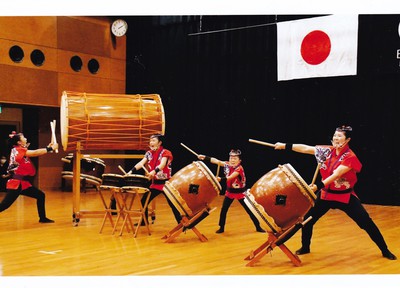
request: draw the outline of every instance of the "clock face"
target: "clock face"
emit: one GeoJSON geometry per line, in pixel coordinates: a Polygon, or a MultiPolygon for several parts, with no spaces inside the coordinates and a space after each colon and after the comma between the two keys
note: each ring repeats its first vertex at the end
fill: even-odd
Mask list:
{"type": "Polygon", "coordinates": [[[121,19],[118,19],[114,21],[111,26],[111,30],[114,35],[118,37],[120,37],[126,34],[128,27],[127,22],[121,19]]]}

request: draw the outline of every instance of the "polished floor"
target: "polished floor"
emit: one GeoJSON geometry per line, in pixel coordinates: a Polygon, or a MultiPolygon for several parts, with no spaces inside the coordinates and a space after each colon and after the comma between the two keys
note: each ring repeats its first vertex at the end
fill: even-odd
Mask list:
{"type": "MultiPolygon", "coordinates": [[[[44,287],[48,281],[57,281],[57,287],[86,285],[86,281],[104,284],[121,280],[121,287],[137,287],[129,284],[140,283],[140,287],[155,287],[161,285],[165,287],[202,286],[226,285],[241,287],[246,283],[253,285],[278,283],[283,284],[294,282],[309,287],[324,283],[324,287],[340,287],[335,285],[342,283],[363,283],[363,287],[377,287],[368,285],[385,283],[384,287],[399,283],[400,260],[390,261],[382,257],[378,249],[365,233],[341,211],[332,210],[315,225],[312,253],[300,256],[303,265],[296,267],[280,249],[275,248],[252,267],[246,266],[245,257],[268,239],[266,234],[256,232],[250,219],[236,200],[229,210],[225,234],[216,234],[219,213],[223,197],[219,195],[211,205],[217,209],[195,227],[208,238],[208,242],[201,242],[191,229],[181,234],[170,243],[165,243],[161,238],[176,226],[172,214],[163,196],[157,197],[156,220],[151,227],[152,235],[148,235],[146,229],[140,229],[136,238],[125,230],[122,236],[112,233],[111,225],[107,222],[102,234],[98,233],[103,218],[85,213],[76,227],[72,223],[72,192],[46,191],[47,216],[57,221],[53,224],[38,224],[35,200],[22,196],[7,210],[0,214],[0,275],[1,287],[25,287],[26,281],[35,287],[44,287]]],[[[364,205],[380,229],[393,253],[400,257],[400,206],[364,205]]],[[[101,210],[102,206],[98,193],[93,189],[81,194],[81,211],[101,210]]],[[[286,244],[292,252],[300,246],[300,233],[296,233],[286,244]]]]}

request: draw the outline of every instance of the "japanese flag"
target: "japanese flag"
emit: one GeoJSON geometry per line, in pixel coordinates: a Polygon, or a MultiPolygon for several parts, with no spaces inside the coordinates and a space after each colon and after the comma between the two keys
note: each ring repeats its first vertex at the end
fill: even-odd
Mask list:
{"type": "Polygon", "coordinates": [[[305,78],[337,76],[352,75],[356,75],[357,71],[357,51],[358,29],[358,15],[331,15],[300,20],[281,22],[277,24],[277,47],[278,81],[305,78]]]}

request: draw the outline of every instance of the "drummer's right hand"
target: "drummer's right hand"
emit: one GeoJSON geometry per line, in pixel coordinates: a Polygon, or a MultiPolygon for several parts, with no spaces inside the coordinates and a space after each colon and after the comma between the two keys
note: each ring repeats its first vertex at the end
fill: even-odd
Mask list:
{"type": "Polygon", "coordinates": [[[285,149],[286,145],[285,143],[278,142],[273,145],[275,146],[274,149],[277,150],[281,150],[285,149]]]}
{"type": "Polygon", "coordinates": [[[50,143],[49,146],[52,147],[53,151],[57,150],[58,148],[58,143],[50,143]]]}
{"type": "Polygon", "coordinates": [[[313,192],[316,192],[318,188],[317,185],[313,184],[310,184],[309,186],[313,192]]]}
{"type": "Polygon", "coordinates": [[[199,160],[204,160],[205,159],[205,155],[203,155],[199,154],[198,157],[199,160]]]}

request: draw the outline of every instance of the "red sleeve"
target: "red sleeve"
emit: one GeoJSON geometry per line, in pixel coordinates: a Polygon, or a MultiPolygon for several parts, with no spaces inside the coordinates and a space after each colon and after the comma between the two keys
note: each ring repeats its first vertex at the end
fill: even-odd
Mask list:
{"type": "Polygon", "coordinates": [[[168,161],[168,163],[172,162],[173,158],[172,152],[166,149],[165,148],[162,156],[163,157],[167,157],[168,159],[167,163],[168,161]]]}
{"type": "Polygon", "coordinates": [[[361,163],[355,154],[351,151],[350,151],[349,155],[347,155],[341,164],[347,167],[349,167],[356,171],[357,173],[361,171],[362,165],[361,163]]]}

